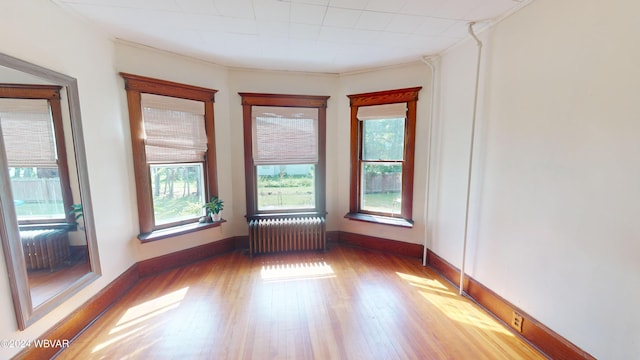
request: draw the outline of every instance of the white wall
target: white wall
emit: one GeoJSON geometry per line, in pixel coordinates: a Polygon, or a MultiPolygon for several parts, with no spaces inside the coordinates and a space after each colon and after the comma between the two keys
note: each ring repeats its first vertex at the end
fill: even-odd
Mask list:
{"type": "MultiPolygon", "coordinates": [[[[640,94],[640,47],[637,40],[637,16],[640,6],[636,1],[537,0],[481,36],[485,43],[471,200],[467,273],[595,357],[603,359],[632,359],[640,355],[640,313],[637,309],[640,299],[640,221],[640,165],[640,111],[637,104],[640,94]]],[[[431,249],[455,265],[460,267],[464,219],[464,199],[475,64],[475,44],[468,42],[451,50],[442,57],[439,113],[437,119],[436,170],[433,177],[437,195],[434,205],[431,249]]]]}
{"type": "MultiPolygon", "coordinates": [[[[3,1],[0,16],[1,52],[24,60],[77,78],[86,147],[98,245],[102,262],[103,276],[46,316],[21,332],[17,330],[4,257],[0,257],[0,313],[4,314],[0,327],[0,339],[35,339],[130,267],[135,261],[133,249],[134,224],[132,220],[135,209],[130,206],[129,198],[136,198],[129,184],[129,177],[120,175],[129,173],[128,161],[131,156],[122,146],[126,139],[124,129],[128,124],[121,116],[122,103],[119,98],[117,77],[114,71],[113,48],[112,42],[80,20],[66,13],[49,1],[44,0],[24,1],[3,1]]],[[[22,349],[10,348],[0,348],[0,358],[8,358],[22,349]]]]}

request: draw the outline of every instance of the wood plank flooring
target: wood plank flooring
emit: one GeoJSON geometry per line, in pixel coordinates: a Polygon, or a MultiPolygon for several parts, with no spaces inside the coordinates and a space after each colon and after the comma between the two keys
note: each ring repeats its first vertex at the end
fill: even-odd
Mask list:
{"type": "Polygon", "coordinates": [[[31,293],[32,303],[34,307],[40,305],[44,302],[65,289],[70,286],[84,275],[91,271],[91,267],[88,261],[83,261],[57,268],[54,272],[47,269],[36,270],[28,272],[28,280],[31,293]]]}
{"type": "Polygon", "coordinates": [[[467,299],[458,296],[454,288],[429,268],[423,268],[418,259],[411,259],[335,245],[329,252],[263,256],[252,259],[238,252],[225,255],[142,279],[115,305],[59,355],[57,359],[545,359],[542,355],[467,299]]]}

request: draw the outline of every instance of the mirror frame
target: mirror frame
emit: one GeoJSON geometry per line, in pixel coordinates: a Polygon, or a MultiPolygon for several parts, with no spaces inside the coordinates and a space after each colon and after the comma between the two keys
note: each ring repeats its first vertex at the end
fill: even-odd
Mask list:
{"type": "MultiPolygon", "coordinates": [[[[12,195],[10,181],[8,175],[0,177],[0,237],[2,241],[3,250],[8,273],[18,328],[23,330],[61,304],[90,283],[99,278],[101,274],[91,202],[90,189],[82,127],[77,80],[71,77],[2,53],[0,53],[0,65],[35,76],[51,84],[58,85],[66,89],[73,141],[73,148],[76,160],[78,182],[83,209],[85,228],[91,271],[82,276],[71,285],[34,308],[32,302],[23,252],[19,232],[19,228],[12,195]]],[[[0,169],[8,169],[8,163],[4,151],[0,156],[0,169]]]]}

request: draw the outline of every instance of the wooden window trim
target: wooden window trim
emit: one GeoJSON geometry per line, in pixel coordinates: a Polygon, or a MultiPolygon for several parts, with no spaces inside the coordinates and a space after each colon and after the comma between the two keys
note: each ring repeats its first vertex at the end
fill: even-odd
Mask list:
{"type": "Polygon", "coordinates": [[[146,93],[200,101],[205,104],[205,128],[207,135],[207,151],[204,166],[204,190],[206,199],[218,193],[216,165],[214,114],[214,105],[216,90],[120,72],[124,80],[127,95],[135,176],[140,232],[138,238],[142,241],[150,241],[179,235],[220,225],[220,221],[210,226],[191,226],[192,222],[164,228],[155,227],[151,184],[150,167],[146,160],[141,102],[141,93],[146,93]],[[154,236],[153,232],[158,232],[162,234],[154,236]]]}
{"type": "Polygon", "coordinates": [[[304,209],[300,213],[307,213],[326,214],[326,109],[329,96],[276,94],[240,92],[243,115],[245,167],[245,182],[247,219],[260,214],[283,214],[297,213],[299,212],[290,210],[276,211],[257,211],[257,188],[255,168],[252,156],[252,106],[304,107],[318,108],[318,162],[315,175],[316,197],[316,206],[314,210],[304,209]]]}
{"type": "MultiPolygon", "coordinates": [[[[74,215],[68,212],[73,203],[73,197],[71,189],[68,161],[65,140],[60,90],[62,86],[52,85],[37,85],[15,84],[0,84],[0,98],[37,99],[46,99],[49,104],[52,117],[56,147],[58,167],[58,174],[60,179],[61,193],[64,208],[66,215],[65,221],[70,224],[75,224],[75,220],[74,215]]],[[[19,221],[19,225],[56,224],[60,224],[60,219],[44,219],[42,220],[23,220],[19,221]]]]}
{"type": "Polygon", "coordinates": [[[349,211],[344,217],[354,220],[371,222],[395,226],[412,227],[413,191],[416,126],[416,119],[418,94],[422,87],[407,88],[366,93],[347,95],[350,100],[351,115],[350,120],[350,186],[349,211]],[[401,217],[382,216],[378,214],[369,213],[361,211],[360,201],[361,175],[360,159],[361,145],[361,124],[357,117],[359,106],[368,106],[407,102],[407,114],[405,130],[404,161],[402,183],[401,217]]]}

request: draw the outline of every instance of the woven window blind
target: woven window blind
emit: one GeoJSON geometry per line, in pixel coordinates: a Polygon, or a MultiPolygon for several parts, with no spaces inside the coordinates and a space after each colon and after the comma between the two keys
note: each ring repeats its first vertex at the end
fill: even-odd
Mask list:
{"type": "Polygon", "coordinates": [[[48,99],[23,99],[1,98],[0,103],[0,121],[8,163],[12,167],[57,167],[57,162],[53,124],[48,99]]]}
{"type": "Polygon", "coordinates": [[[360,120],[368,120],[391,119],[406,118],[407,103],[403,102],[401,103],[396,103],[380,105],[364,106],[359,106],[358,109],[357,118],[360,120]]]}
{"type": "Polygon", "coordinates": [[[259,106],[252,106],[252,123],[253,159],[255,165],[294,164],[314,164],[318,162],[318,108],[259,106]]]}
{"type": "Polygon", "coordinates": [[[204,161],[207,148],[207,139],[204,120],[205,109],[204,102],[144,93],[141,98],[145,136],[145,149],[147,162],[154,163],[181,162],[199,162],[204,161]]]}

